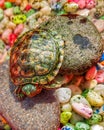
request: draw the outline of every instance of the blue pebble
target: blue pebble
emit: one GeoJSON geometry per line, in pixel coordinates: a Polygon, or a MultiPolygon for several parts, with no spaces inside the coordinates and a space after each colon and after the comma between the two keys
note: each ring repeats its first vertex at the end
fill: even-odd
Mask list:
{"type": "Polygon", "coordinates": [[[104,52],[101,57],[100,62],[104,61],[104,52]]]}
{"type": "Polygon", "coordinates": [[[60,3],[57,3],[53,5],[52,8],[52,9],[56,11],[60,11],[62,8],[62,7],[60,3]]]}
{"type": "Polygon", "coordinates": [[[71,126],[64,126],[60,129],[63,130],[71,130],[73,129],[69,127],[71,126]]]}

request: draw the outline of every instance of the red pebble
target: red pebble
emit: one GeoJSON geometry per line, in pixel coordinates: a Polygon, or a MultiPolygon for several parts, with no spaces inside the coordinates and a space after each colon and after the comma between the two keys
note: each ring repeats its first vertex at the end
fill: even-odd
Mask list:
{"type": "Polygon", "coordinates": [[[96,79],[98,83],[104,83],[104,70],[98,70],[95,78],[96,79]]]}
{"type": "Polygon", "coordinates": [[[17,37],[17,35],[13,33],[9,35],[9,43],[11,47],[13,46],[15,41],[16,41],[17,37]]]}
{"type": "Polygon", "coordinates": [[[0,6],[1,8],[5,6],[4,5],[5,0],[0,0],[0,6]]]}
{"type": "Polygon", "coordinates": [[[31,5],[27,5],[25,8],[26,11],[28,11],[33,7],[31,5]]]}
{"type": "Polygon", "coordinates": [[[97,73],[97,71],[96,66],[94,66],[90,68],[87,72],[85,76],[86,81],[87,80],[91,80],[94,79],[97,73]]]}

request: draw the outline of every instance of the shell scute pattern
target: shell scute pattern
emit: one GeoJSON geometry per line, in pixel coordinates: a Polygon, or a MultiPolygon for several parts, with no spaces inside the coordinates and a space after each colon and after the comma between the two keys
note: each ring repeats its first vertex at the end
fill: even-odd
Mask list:
{"type": "Polygon", "coordinates": [[[46,84],[53,80],[54,78],[57,74],[62,64],[64,53],[64,43],[60,36],[59,36],[55,34],[53,38],[52,34],[53,35],[51,32],[40,30],[31,30],[31,31],[25,34],[17,41],[15,45],[11,51],[10,66],[10,73],[13,81],[15,85],[21,85],[29,83],[38,84],[46,84]]]}

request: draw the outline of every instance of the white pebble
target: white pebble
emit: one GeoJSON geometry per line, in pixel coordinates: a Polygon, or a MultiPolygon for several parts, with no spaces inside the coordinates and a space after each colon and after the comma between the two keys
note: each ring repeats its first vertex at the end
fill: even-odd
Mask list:
{"type": "Polygon", "coordinates": [[[94,89],[95,92],[104,98],[104,84],[98,84],[94,89]]]}
{"type": "Polygon", "coordinates": [[[61,107],[62,112],[63,111],[67,111],[68,112],[72,111],[72,108],[70,103],[65,103],[67,104],[62,104],[61,107]]]}
{"type": "Polygon", "coordinates": [[[6,16],[11,17],[13,14],[13,8],[9,8],[5,10],[4,13],[6,16]]]}
{"type": "Polygon", "coordinates": [[[91,126],[91,130],[104,130],[104,127],[96,124],[96,125],[91,126]]]}
{"type": "Polygon", "coordinates": [[[78,10],[76,13],[76,14],[86,17],[89,15],[90,11],[89,9],[85,9],[81,10],[78,10]]]}
{"type": "Polygon", "coordinates": [[[62,103],[66,103],[70,100],[71,96],[71,90],[68,88],[60,88],[55,91],[55,95],[59,102],[62,103]]]}

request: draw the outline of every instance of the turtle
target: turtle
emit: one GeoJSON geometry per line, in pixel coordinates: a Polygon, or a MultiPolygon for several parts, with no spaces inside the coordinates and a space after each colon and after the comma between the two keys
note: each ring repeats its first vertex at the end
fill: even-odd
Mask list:
{"type": "Polygon", "coordinates": [[[27,32],[20,37],[19,38],[14,45],[11,50],[10,57],[10,79],[16,87],[15,91],[17,98],[21,98],[25,96],[32,97],[40,93],[42,89],[42,88],[47,89],[58,88],[67,83],[71,80],[73,76],[71,75],[81,75],[85,73],[91,66],[97,63],[101,56],[103,52],[103,46],[102,39],[99,33],[94,25],[88,19],[81,16],[75,15],[71,15],[70,17],[68,16],[55,16],[51,18],[47,21],[43,23],[37,28],[35,28],[27,32]],[[66,75],[68,75],[68,78],[67,82],[64,82],[65,76],[66,75]]]}

